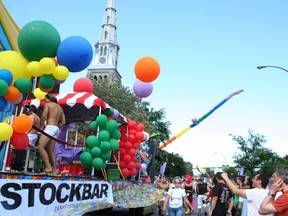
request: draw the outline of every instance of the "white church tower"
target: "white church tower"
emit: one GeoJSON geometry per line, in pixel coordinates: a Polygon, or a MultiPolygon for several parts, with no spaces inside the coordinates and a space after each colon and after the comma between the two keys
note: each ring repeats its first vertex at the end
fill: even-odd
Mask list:
{"type": "Polygon", "coordinates": [[[116,29],[116,11],[115,4],[116,0],[107,0],[107,4],[106,8],[102,27],[102,31],[100,39],[95,45],[95,49],[94,58],[89,68],[88,67],[87,78],[93,81],[93,80],[98,81],[103,79],[107,79],[111,82],[116,82],[121,84],[121,75],[119,74],[117,69],[118,65],[118,57],[120,48],[116,40],[117,36],[116,29]]]}

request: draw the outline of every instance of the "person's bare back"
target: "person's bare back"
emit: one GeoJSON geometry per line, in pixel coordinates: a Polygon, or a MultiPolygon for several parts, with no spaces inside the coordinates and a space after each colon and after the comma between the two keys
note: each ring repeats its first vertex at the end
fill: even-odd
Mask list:
{"type": "Polygon", "coordinates": [[[45,104],[44,109],[44,111],[46,107],[47,111],[47,124],[50,125],[54,125],[59,127],[60,128],[63,124],[64,123],[62,119],[63,115],[63,111],[59,104],[52,102],[45,104]]]}

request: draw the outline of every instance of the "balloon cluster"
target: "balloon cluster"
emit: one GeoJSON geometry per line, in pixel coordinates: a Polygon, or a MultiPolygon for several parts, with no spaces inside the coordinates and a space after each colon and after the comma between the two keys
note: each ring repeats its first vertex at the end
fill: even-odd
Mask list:
{"type": "Polygon", "coordinates": [[[139,170],[146,167],[141,167],[141,163],[137,162],[138,161],[136,155],[137,150],[141,142],[143,141],[144,137],[144,124],[140,123],[138,125],[135,121],[128,119],[128,124],[120,128],[121,135],[120,140],[119,153],[120,151],[120,160],[119,165],[124,176],[134,176],[137,174],[137,170],[139,170]]]}
{"type": "Polygon", "coordinates": [[[153,86],[152,82],[157,79],[160,73],[160,66],[159,64],[154,58],[150,57],[143,57],[137,61],[135,65],[134,70],[136,77],[136,81],[134,82],[133,89],[135,95],[141,98],[145,98],[151,95],[151,94],[153,90],[153,86]]]}
{"type": "Polygon", "coordinates": [[[111,151],[119,149],[119,143],[118,141],[121,135],[121,134],[118,128],[118,124],[116,120],[112,119],[113,110],[109,109],[112,116],[108,116],[104,114],[101,114],[96,117],[96,120],[91,122],[90,127],[91,131],[97,131],[97,135],[91,135],[87,137],[86,141],[87,147],[84,148],[80,156],[80,161],[83,166],[88,168],[93,167],[99,170],[106,168],[106,161],[110,159],[111,155],[111,151]]]}
{"type": "Polygon", "coordinates": [[[12,126],[9,124],[5,122],[0,123],[0,129],[1,127],[0,134],[0,141],[4,141],[10,139],[10,143],[12,144],[14,148],[18,150],[22,150],[26,148],[29,144],[29,141],[28,136],[26,133],[30,130],[31,130],[33,123],[32,118],[24,114],[18,115],[20,116],[15,117],[13,121],[12,122],[12,126]]]}

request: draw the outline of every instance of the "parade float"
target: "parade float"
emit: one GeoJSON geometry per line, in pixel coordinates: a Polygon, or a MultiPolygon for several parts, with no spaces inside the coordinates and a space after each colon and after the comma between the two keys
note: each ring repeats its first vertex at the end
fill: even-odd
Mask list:
{"type": "MultiPolygon", "coordinates": [[[[149,134],[145,132],[144,125],[127,118],[115,109],[93,94],[93,85],[85,78],[81,78],[74,83],[74,92],[66,93],[59,93],[55,87],[65,81],[71,72],[76,73],[83,70],[90,64],[93,54],[92,48],[86,39],[80,36],[72,36],[62,40],[58,32],[51,24],[40,20],[29,22],[20,31],[0,0],[0,22],[1,26],[0,37],[1,41],[0,64],[0,143],[0,210],[1,214],[14,215],[82,215],[86,213],[114,207],[134,209],[141,209],[136,215],[150,213],[156,204],[163,196],[163,191],[153,188],[152,184],[144,182],[145,178],[141,178],[146,169],[149,162],[149,153],[145,154],[146,149],[145,145],[149,138],[149,134]],[[57,157],[58,174],[54,175],[43,173],[36,147],[30,147],[27,133],[33,128],[44,134],[39,128],[35,128],[31,119],[23,113],[23,107],[28,104],[34,104],[40,111],[45,103],[43,99],[48,92],[53,93],[65,114],[67,124],[62,128],[56,140],[55,153],[57,157]],[[20,172],[12,168],[14,150],[25,151],[26,155],[24,171],[20,172]]],[[[143,87],[141,82],[136,89],[143,87]]]]}

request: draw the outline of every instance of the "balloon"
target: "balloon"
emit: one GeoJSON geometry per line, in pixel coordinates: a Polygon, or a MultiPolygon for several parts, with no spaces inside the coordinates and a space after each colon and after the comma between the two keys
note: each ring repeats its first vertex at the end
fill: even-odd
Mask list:
{"type": "Polygon", "coordinates": [[[132,161],[131,161],[127,164],[127,168],[130,170],[135,168],[135,163],[132,161]]]}
{"type": "Polygon", "coordinates": [[[125,148],[128,150],[132,148],[132,143],[128,141],[125,143],[125,148]]]}
{"type": "Polygon", "coordinates": [[[13,130],[12,126],[7,123],[2,123],[4,122],[0,123],[0,141],[5,141],[9,139],[12,135],[13,134],[13,130]]]}
{"type": "Polygon", "coordinates": [[[88,41],[84,38],[80,36],[72,36],[63,40],[60,44],[57,51],[57,59],[59,64],[62,65],[66,66],[70,72],[79,72],[87,68],[90,64],[92,60],[93,55],[93,51],[92,47],[88,41]]]}
{"type": "Polygon", "coordinates": [[[13,77],[12,84],[18,79],[23,77],[26,78],[30,79],[32,77],[26,69],[27,63],[28,65],[28,60],[24,58],[21,54],[15,51],[3,51],[1,52],[0,53],[0,69],[4,69],[8,70],[12,73],[13,77]]]}
{"type": "Polygon", "coordinates": [[[18,104],[22,102],[23,98],[23,94],[21,92],[20,95],[19,99],[13,102],[13,104],[18,104]]]}
{"type": "Polygon", "coordinates": [[[102,161],[106,161],[110,159],[111,155],[111,154],[108,150],[107,152],[103,152],[101,155],[101,158],[104,160],[102,161]]]}
{"type": "Polygon", "coordinates": [[[124,154],[123,160],[127,165],[131,160],[131,156],[127,154],[125,156],[124,154]]]}
{"type": "Polygon", "coordinates": [[[3,97],[0,96],[0,111],[4,111],[8,104],[7,100],[3,97]]]}
{"type": "Polygon", "coordinates": [[[148,83],[153,81],[159,76],[160,72],[160,66],[159,64],[154,58],[150,57],[143,57],[136,62],[134,69],[135,74],[137,79],[138,79],[143,82],[148,82],[148,83]]]}
{"type": "Polygon", "coordinates": [[[34,93],[34,96],[39,100],[41,100],[45,98],[46,93],[41,90],[40,88],[36,88],[33,93],[34,93]]]}
{"type": "Polygon", "coordinates": [[[130,176],[129,175],[129,170],[127,168],[123,168],[121,171],[124,177],[130,176]]]}
{"type": "Polygon", "coordinates": [[[129,170],[129,176],[135,176],[137,172],[136,169],[133,169],[129,170]]]}
{"type": "Polygon", "coordinates": [[[118,124],[116,120],[111,120],[106,123],[106,127],[107,131],[110,131],[108,132],[112,133],[118,128],[118,124]]]}
{"type": "Polygon", "coordinates": [[[18,133],[14,131],[13,135],[11,137],[10,142],[13,146],[15,149],[19,150],[23,150],[28,147],[29,143],[29,139],[27,134],[25,133],[18,133]]]}
{"type": "Polygon", "coordinates": [[[8,91],[8,87],[7,83],[3,80],[0,79],[0,96],[1,96],[5,95],[8,91]]]}
{"type": "Polygon", "coordinates": [[[55,80],[53,76],[50,73],[49,75],[43,74],[40,78],[39,83],[42,88],[47,89],[52,89],[55,84],[55,80]]]}
{"type": "Polygon", "coordinates": [[[4,98],[8,101],[13,103],[13,102],[17,101],[20,97],[20,91],[15,87],[11,85],[8,88],[8,90],[6,94],[5,93],[4,98]]]}
{"type": "Polygon", "coordinates": [[[11,85],[13,79],[13,75],[12,74],[9,70],[3,69],[1,69],[0,72],[0,80],[1,80],[5,81],[8,86],[11,85]]]}
{"type": "Polygon", "coordinates": [[[113,115],[114,111],[113,108],[107,108],[105,112],[105,115],[109,117],[113,115]]]}
{"type": "Polygon", "coordinates": [[[91,149],[95,147],[99,147],[100,143],[98,138],[94,135],[91,135],[86,138],[86,143],[91,149]]]}
{"type": "Polygon", "coordinates": [[[53,61],[56,67],[58,66],[58,62],[56,58],[51,57],[51,58],[53,61]]]}
{"type": "Polygon", "coordinates": [[[144,163],[142,163],[141,166],[141,170],[146,170],[147,169],[147,165],[144,163]]]}
{"type": "Polygon", "coordinates": [[[153,90],[153,84],[151,83],[145,82],[139,81],[141,80],[136,79],[136,81],[135,81],[133,86],[133,90],[136,96],[137,96],[141,98],[145,98],[151,95],[151,94],[153,90]]]}
{"type": "Polygon", "coordinates": [[[138,141],[143,141],[144,137],[144,136],[143,132],[137,132],[135,136],[138,141]]]}
{"type": "Polygon", "coordinates": [[[98,116],[97,115],[96,121],[99,126],[103,126],[106,125],[106,124],[108,120],[106,115],[102,114],[98,116]]]}
{"type": "Polygon", "coordinates": [[[126,163],[124,161],[120,161],[119,164],[120,169],[126,168],[126,163]]]}
{"type": "Polygon", "coordinates": [[[128,122],[128,128],[131,129],[135,128],[137,125],[136,121],[132,121],[134,120],[128,122]]]}
{"type": "Polygon", "coordinates": [[[32,61],[28,63],[26,67],[27,72],[32,76],[37,77],[41,76],[43,73],[40,69],[39,62],[37,61],[32,61]]]}
{"type": "Polygon", "coordinates": [[[92,121],[90,124],[90,129],[93,131],[97,131],[97,122],[96,121],[92,121]]]}
{"type": "MultiPolygon", "coordinates": [[[[57,80],[55,79],[55,84],[59,84],[59,85],[65,82],[66,80],[57,80]]],[[[54,77],[55,78],[55,77],[54,77]]]]}
{"type": "Polygon", "coordinates": [[[52,59],[53,58],[45,57],[43,58],[39,61],[39,65],[40,69],[41,70],[43,74],[52,74],[54,72],[55,68],[56,68],[55,63],[52,59]]]}
{"type": "Polygon", "coordinates": [[[63,66],[57,66],[53,72],[53,74],[52,74],[55,79],[62,81],[67,79],[69,75],[69,69],[68,71],[67,67],[63,66]]]}
{"type": "Polygon", "coordinates": [[[110,133],[110,138],[112,138],[118,140],[121,136],[121,134],[119,130],[115,130],[114,132],[110,133]]]}
{"type": "Polygon", "coordinates": [[[25,133],[27,132],[32,128],[33,122],[32,118],[24,114],[23,114],[21,115],[20,115],[16,117],[15,118],[12,123],[12,127],[14,131],[14,132],[21,133],[25,133]]]}
{"type": "Polygon", "coordinates": [[[103,141],[100,145],[100,146],[102,153],[105,152],[109,151],[111,148],[111,144],[107,141],[103,141]]]}
{"type": "Polygon", "coordinates": [[[101,130],[98,135],[98,139],[101,141],[105,141],[109,140],[110,136],[110,133],[106,130],[101,130]]]}
{"type": "Polygon", "coordinates": [[[100,157],[101,155],[101,149],[98,147],[94,147],[90,150],[92,151],[90,152],[93,158],[100,157]]]}
{"type": "Polygon", "coordinates": [[[109,141],[111,145],[111,150],[118,150],[119,148],[119,142],[115,139],[109,139],[109,141]]]}
{"type": "Polygon", "coordinates": [[[38,86],[41,91],[46,93],[51,91],[52,89],[53,88],[47,89],[43,88],[40,84],[39,82],[38,85],[38,86]]]}
{"type": "Polygon", "coordinates": [[[119,149],[120,155],[126,155],[127,154],[127,150],[123,147],[122,149],[122,147],[119,149]]]}
{"type": "Polygon", "coordinates": [[[92,161],[93,158],[92,157],[90,153],[88,152],[82,152],[80,155],[80,160],[83,165],[89,165],[92,161]]]}
{"type": "Polygon", "coordinates": [[[78,79],[74,82],[73,89],[74,92],[87,92],[92,93],[93,91],[93,84],[91,80],[87,78],[80,78],[78,79]]]}
{"type": "Polygon", "coordinates": [[[102,159],[103,158],[98,157],[96,159],[95,157],[92,161],[92,166],[98,170],[100,170],[104,168],[104,163],[102,159]]]}
{"type": "Polygon", "coordinates": [[[136,154],[136,150],[132,148],[128,151],[128,153],[131,157],[135,155],[136,154]]]}
{"type": "Polygon", "coordinates": [[[113,113],[112,116],[113,119],[117,119],[118,118],[120,114],[118,110],[116,109],[115,108],[113,113]]]}
{"type": "Polygon", "coordinates": [[[45,57],[55,57],[57,52],[58,47],[61,42],[60,36],[58,32],[52,25],[47,22],[38,20],[27,23],[20,31],[18,37],[18,46],[22,55],[26,57],[30,61],[39,61],[45,57]]]}
{"type": "Polygon", "coordinates": [[[140,170],[141,168],[141,164],[137,163],[139,164],[135,164],[135,166],[136,170],[140,170]]]}
{"type": "Polygon", "coordinates": [[[14,84],[14,85],[21,93],[25,93],[29,92],[32,88],[32,84],[30,80],[26,78],[20,78],[16,80],[14,84]]]}

